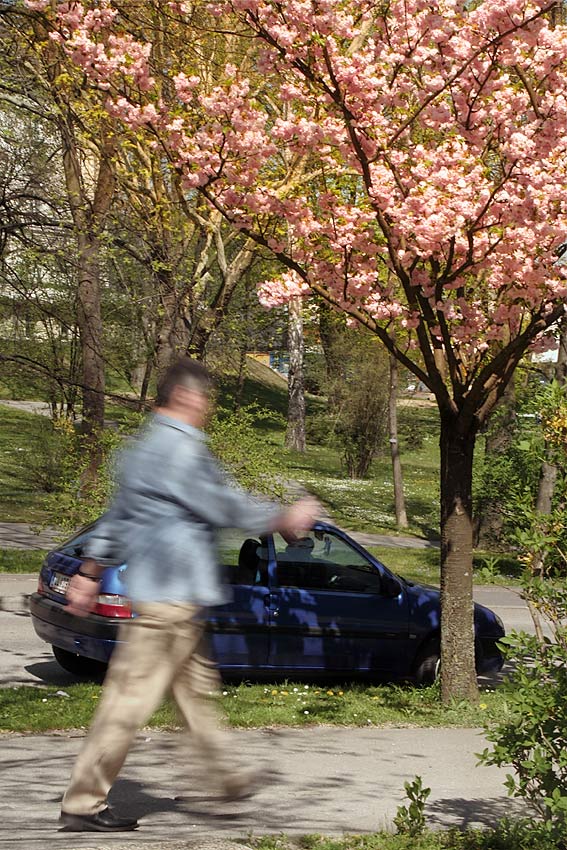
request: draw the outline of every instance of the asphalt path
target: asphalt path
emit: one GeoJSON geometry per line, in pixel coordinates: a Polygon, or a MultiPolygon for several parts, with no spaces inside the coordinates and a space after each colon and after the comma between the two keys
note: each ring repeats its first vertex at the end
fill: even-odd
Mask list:
{"type": "Polygon", "coordinates": [[[418,775],[432,791],[425,810],[431,828],[493,825],[502,817],[526,813],[522,805],[508,799],[503,783],[506,771],[493,767],[479,767],[476,754],[486,745],[478,730],[314,727],[307,729],[233,730],[227,733],[227,751],[233,751],[237,760],[262,768],[267,774],[257,797],[239,804],[222,803],[203,765],[196,759],[182,733],[141,732],[110,797],[118,811],[141,818],[141,828],[127,844],[124,835],[105,836],[73,835],[57,832],[57,822],[60,800],[81,741],[81,735],[23,736],[1,736],[0,817],[2,824],[0,848],[30,850],[69,850],[139,846],[148,848],[169,847],[168,842],[200,837],[239,837],[267,833],[314,833],[335,834],[369,832],[391,827],[398,806],[404,802],[404,783],[418,775]]]}

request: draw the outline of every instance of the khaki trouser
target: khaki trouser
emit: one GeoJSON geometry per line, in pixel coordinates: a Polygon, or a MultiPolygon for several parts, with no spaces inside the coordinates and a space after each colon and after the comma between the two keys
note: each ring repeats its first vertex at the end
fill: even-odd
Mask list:
{"type": "Polygon", "coordinates": [[[220,778],[222,771],[221,759],[226,751],[209,694],[218,688],[219,680],[215,664],[207,658],[203,636],[204,623],[195,619],[202,609],[190,604],[146,603],[135,605],[139,616],[121,627],[119,644],[112,657],[104,685],[102,697],[86,740],[74,766],[69,787],[62,800],[62,810],[72,814],[93,814],[105,808],[108,793],[123,764],[138,729],[145,724],[166,694],[170,691],[201,753],[220,778]]]}

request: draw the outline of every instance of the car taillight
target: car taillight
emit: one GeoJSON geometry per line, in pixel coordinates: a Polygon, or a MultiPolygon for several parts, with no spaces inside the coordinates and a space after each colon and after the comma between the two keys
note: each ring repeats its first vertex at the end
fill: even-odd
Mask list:
{"type": "Polygon", "coordinates": [[[38,581],[37,592],[40,594],[45,594],[45,587],[42,580],[41,573],[38,577],[38,581]]]}
{"type": "Polygon", "coordinates": [[[108,617],[121,618],[132,618],[132,609],[130,600],[125,596],[110,594],[99,594],[93,613],[108,617]]]}

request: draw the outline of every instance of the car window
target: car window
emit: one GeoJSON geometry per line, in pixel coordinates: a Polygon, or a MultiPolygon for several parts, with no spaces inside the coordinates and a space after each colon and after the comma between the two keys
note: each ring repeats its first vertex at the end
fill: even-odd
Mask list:
{"type": "Polygon", "coordinates": [[[62,553],[73,557],[80,558],[83,556],[83,549],[93,530],[93,525],[82,529],[57,549],[62,553]]]}
{"type": "Polygon", "coordinates": [[[219,556],[220,562],[224,569],[226,579],[229,583],[249,585],[259,584],[266,585],[268,569],[268,553],[266,541],[259,538],[246,537],[241,530],[228,529],[223,531],[219,538],[219,556]]]}
{"type": "Polygon", "coordinates": [[[274,542],[276,554],[278,582],[280,586],[286,586],[325,590],[336,590],[354,593],[379,593],[381,589],[381,576],[375,566],[349,544],[334,534],[327,532],[314,531],[294,542],[288,543],[278,534],[274,534],[274,542]]]}

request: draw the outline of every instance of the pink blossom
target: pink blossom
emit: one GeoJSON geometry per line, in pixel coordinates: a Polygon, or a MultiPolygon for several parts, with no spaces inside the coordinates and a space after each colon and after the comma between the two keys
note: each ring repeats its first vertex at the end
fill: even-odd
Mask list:
{"type": "MultiPolygon", "coordinates": [[[[158,103],[150,67],[151,45],[118,30],[112,3],[59,4],[51,34],[97,86],[113,90],[107,106],[114,117],[135,130],[156,132],[187,189],[207,188],[208,196],[235,226],[258,237],[280,256],[288,254],[301,272],[289,271],[259,287],[262,304],[276,305],[321,286],[347,311],[357,309],[388,330],[403,331],[411,352],[418,326],[426,328],[430,338],[448,338],[472,375],[495,344],[520,332],[531,315],[547,312],[566,296],[565,273],[551,265],[551,249],[567,234],[567,27],[537,15],[545,7],[545,0],[484,0],[472,5],[461,0],[394,0],[378,8],[373,0],[363,0],[354,7],[343,0],[218,0],[208,8],[213,14],[233,16],[246,44],[256,43],[256,67],[229,61],[210,81],[195,74],[190,63],[173,76],[175,91],[170,102],[158,103]]],[[[189,4],[171,2],[172,14],[191,16],[189,4]]],[[[48,4],[28,2],[28,7],[45,11],[48,4]]]]}

